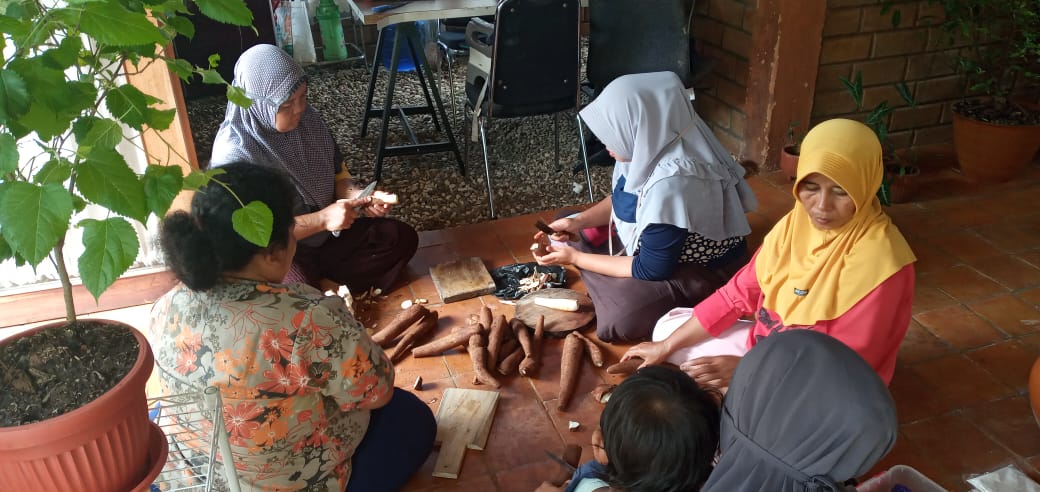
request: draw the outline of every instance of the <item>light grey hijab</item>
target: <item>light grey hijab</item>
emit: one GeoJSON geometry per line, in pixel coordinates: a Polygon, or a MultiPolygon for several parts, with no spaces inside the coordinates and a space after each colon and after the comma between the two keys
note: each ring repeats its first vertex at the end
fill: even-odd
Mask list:
{"type": "Polygon", "coordinates": [[[744,214],[757,209],[757,200],[744,178],[745,170],[733,160],[705,123],[694,111],[679,77],[673,71],[626,75],[613,80],[594,101],[581,111],[581,118],[608,149],[629,162],[617,162],[612,183],[616,187],[620,175],[625,177],[624,191],[639,195],[635,224],[625,224],[614,217],[620,235],[630,253],[643,229],[650,224],[667,224],[674,225],[716,241],[749,234],[750,228],[744,214]]]}
{"type": "Polygon", "coordinates": [[[246,50],[235,65],[233,85],[243,89],[254,104],[246,110],[229,101],[224,119],[216,135],[211,160],[211,167],[242,160],[283,170],[289,174],[297,191],[299,201],[307,207],[295,213],[311,212],[329,205],[334,200],[335,172],[334,168],[335,141],[319,114],[308,104],[297,128],[283,134],[275,129],[275,116],[279,108],[305,81],[303,69],[286,53],[274,45],[261,44],[246,50]]]}
{"type": "Polygon", "coordinates": [[[724,400],[721,430],[721,459],[701,491],[706,492],[733,492],[766,490],[782,492],[847,490],[841,483],[865,473],[891,450],[895,443],[898,423],[894,404],[886,387],[876,373],[855,351],[828,335],[808,330],[791,330],[769,336],[756,345],[739,363],[724,400]]]}

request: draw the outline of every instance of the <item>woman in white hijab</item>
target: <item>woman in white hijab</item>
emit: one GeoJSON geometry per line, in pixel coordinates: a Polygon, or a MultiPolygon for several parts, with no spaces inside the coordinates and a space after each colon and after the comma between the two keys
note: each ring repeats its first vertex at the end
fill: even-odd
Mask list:
{"type": "Polygon", "coordinates": [[[337,290],[338,285],[346,285],[352,293],[361,293],[373,287],[388,291],[417,249],[418,239],[416,231],[408,224],[385,217],[390,211],[390,204],[368,197],[358,197],[361,191],[348,170],[333,136],[317,111],[307,103],[307,82],[303,69],[278,46],[263,44],[247,49],[236,63],[234,85],[243,89],[254,103],[248,109],[229,102],[224,119],[216,135],[210,165],[215,167],[238,161],[246,161],[278,169],[290,177],[296,193],[296,222],[294,233],[299,242],[292,266],[284,283],[304,282],[322,290],[337,290]]]}
{"type": "Polygon", "coordinates": [[[893,448],[897,437],[898,421],[894,404],[884,383],[869,364],[852,349],[831,336],[809,330],[793,330],[770,336],[750,350],[737,367],[723,404],[719,461],[703,488],[703,492],[735,492],[767,490],[781,492],[819,491],[824,492],[855,491],[846,483],[866,473],[893,448]]]}
{"type": "MultiPolygon", "coordinates": [[[[597,336],[606,342],[648,340],[656,319],[674,307],[695,305],[722,285],[749,260],[745,237],[751,230],[744,214],[757,208],[757,200],[744,178],[744,168],[734,161],[693,108],[679,78],[672,71],[621,76],[613,81],[579,115],[617,160],[612,180],[613,194],[579,214],[553,221],[549,227],[580,242],[571,243],[553,242],[547,254],[534,257],[542,265],[576,265],[594,303],[597,316],[597,336]],[[611,225],[606,243],[597,245],[588,232],[611,225]]],[[[535,237],[542,241],[544,234],[539,232],[535,237]]]]}

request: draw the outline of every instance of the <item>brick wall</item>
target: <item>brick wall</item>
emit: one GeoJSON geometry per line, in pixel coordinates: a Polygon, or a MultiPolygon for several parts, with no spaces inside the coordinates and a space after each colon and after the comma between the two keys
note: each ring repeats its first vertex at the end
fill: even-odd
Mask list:
{"type": "Polygon", "coordinates": [[[937,7],[929,7],[924,0],[896,2],[895,8],[902,14],[898,29],[892,26],[891,12],[882,15],[879,0],[828,0],[828,4],[811,118],[811,124],[833,117],[847,117],[862,121],[867,113],[881,101],[887,100],[890,106],[897,107],[889,116],[889,143],[897,149],[952,141],[951,103],[962,94],[962,81],[955,75],[950,51],[942,41],[942,34],[934,25],[942,11],[937,7]],[[838,77],[851,78],[857,70],[861,71],[864,89],[863,110],[859,112],[838,77]],[[893,84],[901,81],[906,83],[917,102],[917,107],[907,106],[893,84]]]}
{"type": "Polygon", "coordinates": [[[711,127],[716,135],[729,151],[739,157],[744,155],[747,118],[746,105],[750,55],[752,47],[752,32],[758,0],[696,0],[693,32],[700,54],[705,57],[714,59],[717,64],[713,72],[699,86],[696,92],[695,106],[698,112],[711,127]]]}

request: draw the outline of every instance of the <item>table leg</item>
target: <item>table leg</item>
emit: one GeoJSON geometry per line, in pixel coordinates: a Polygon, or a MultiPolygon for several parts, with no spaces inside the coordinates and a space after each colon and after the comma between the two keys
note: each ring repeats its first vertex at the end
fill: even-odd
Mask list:
{"type": "Polygon", "coordinates": [[[374,92],[379,64],[380,64],[380,55],[385,36],[386,31],[381,29],[377,36],[377,41],[375,47],[375,52],[371,69],[365,108],[360,134],[361,138],[367,136],[367,129],[370,119],[369,115],[371,111],[374,92]]]}
{"type": "MultiPolygon", "coordinates": [[[[411,36],[408,36],[408,47],[416,66],[416,75],[419,81],[427,105],[431,110],[430,114],[434,123],[436,131],[441,131],[441,127],[439,123],[438,118],[431,99],[430,92],[423,74],[418,67],[419,63],[427,63],[425,62],[418,62],[420,53],[425,61],[425,50],[421,51],[417,50],[411,36]]],[[[431,81],[431,84],[435,83],[431,81]]]]}
{"type": "Polygon", "coordinates": [[[377,140],[376,151],[376,158],[374,174],[374,180],[378,182],[381,178],[381,168],[386,146],[386,140],[393,101],[393,97],[399,59],[400,57],[400,42],[402,35],[401,25],[395,31],[394,39],[386,93],[382,115],[381,130],[377,140]]]}
{"type": "MultiPolygon", "coordinates": [[[[466,172],[465,167],[454,136],[444,109],[442,100],[438,90],[431,70],[424,56],[416,57],[416,69],[422,71],[421,77],[425,77],[429,84],[435,102],[436,110],[439,116],[444,123],[444,130],[448,139],[450,149],[454,154],[461,174],[465,176],[466,172]]],[[[418,44],[418,34],[414,23],[409,22],[400,25],[406,29],[410,39],[414,40],[414,44],[418,44]]]]}

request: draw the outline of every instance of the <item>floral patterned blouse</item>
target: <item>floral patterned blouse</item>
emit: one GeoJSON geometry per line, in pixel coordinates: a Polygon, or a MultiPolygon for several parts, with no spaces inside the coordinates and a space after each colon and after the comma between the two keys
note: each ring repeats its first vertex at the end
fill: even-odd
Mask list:
{"type": "Polygon", "coordinates": [[[351,474],[351,457],[367,430],[371,405],[393,390],[394,370],[385,354],[347,310],[342,298],[325,295],[305,284],[283,285],[235,279],[221,282],[207,291],[195,292],[180,284],[154,303],[151,315],[151,337],[164,391],[175,393],[198,391],[212,384],[221,390],[224,420],[243,490],[343,490],[351,474]]]}

